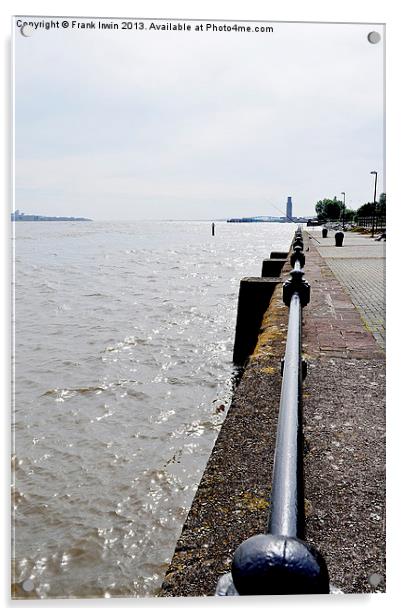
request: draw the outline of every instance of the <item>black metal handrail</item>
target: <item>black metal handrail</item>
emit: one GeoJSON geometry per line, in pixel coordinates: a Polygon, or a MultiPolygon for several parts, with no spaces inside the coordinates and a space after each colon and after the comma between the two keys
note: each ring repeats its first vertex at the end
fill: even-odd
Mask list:
{"type": "Polygon", "coordinates": [[[293,269],[283,286],[283,300],[289,308],[288,331],[282,377],[282,383],[273,471],[270,514],[267,526],[267,534],[256,535],[243,542],[236,550],[233,558],[231,574],[220,577],[216,591],[216,595],[320,594],[329,593],[329,577],[325,561],[319,552],[305,540],[302,413],[302,383],[303,375],[302,352],[302,308],[310,302],[310,286],[304,278],[304,261],[302,232],[299,226],[295,234],[291,262],[293,269]]]}
{"type": "Polygon", "coordinates": [[[302,410],[302,381],[303,377],[302,360],[302,307],[309,303],[310,295],[310,286],[304,278],[303,268],[305,261],[302,235],[300,227],[295,235],[291,260],[293,268],[290,274],[291,278],[285,282],[283,290],[284,301],[289,307],[288,331],[282,377],[282,383],[273,471],[271,499],[271,509],[267,532],[274,535],[304,538],[304,504],[303,459],[302,410]]]}
{"type": "Polygon", "coordinates": [[[296,291],[292,296],[289,311],[288,332],[283,371],[282,387],[278,420],[276,444],[274,460],[271,499],[271,509],[267,532],[276,535],[296,536],[300,537],[304,536],[304,517],[302,513],[304,508],[302,473],[302,455],[300,406],[301,374],[300,332],[301,328],[301,304],[299,295],[296,291]]]}

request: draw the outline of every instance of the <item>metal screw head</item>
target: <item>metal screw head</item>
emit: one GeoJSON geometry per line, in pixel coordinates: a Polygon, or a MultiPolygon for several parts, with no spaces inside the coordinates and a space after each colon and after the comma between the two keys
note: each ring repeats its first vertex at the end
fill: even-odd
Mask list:
{"type": "Polygon", "coordinates": [[[383,580],[383,576],[379,574],[375,573],[374,573],[370,575],[368,579],[370,585],[374,587],[378,586],[382,581],[383,580]]]}
{"type": "Polygon", "coordinates": [[[23,590],[26,592],[31,592],[34,588],[34,582],[30,579],[26,579],[28,580],[23,581],[22,586],[23,590]]]}
{"type": "Polygon", "coordinates": [[[377,44],[381,39],[381,35],[377,32],[375,31],[371,31],[367,36],[368,40],[371,44],[377,44]]]}
{"type": "Polygon", "coordinates": [[[28,24],[24,24],[20,29],[20,32],[23,37],[31,37],[34,31],[32,27],[28,24]]]}

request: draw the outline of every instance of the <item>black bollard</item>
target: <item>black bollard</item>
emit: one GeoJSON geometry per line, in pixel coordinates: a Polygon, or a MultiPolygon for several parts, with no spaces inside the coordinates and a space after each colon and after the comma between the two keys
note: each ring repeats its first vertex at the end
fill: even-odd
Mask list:
{"type": "Polygon", "coordinates": [[[335,233],[335,245],[338,247],[342,247],[343,243],[344,235],[345,234],[340,231],[339,231],[335,233]]]}
{"type": "Polygon", "coordinates": [[[215,223],[212,223],[212,236],[216,235],[215,234],[215,223]]]}
{"type": "Polygon", "coordinates": [[[327,238],[328,234],[328,229],[324,227],[322,230],[322,236],[323,238],[327,238]]]}

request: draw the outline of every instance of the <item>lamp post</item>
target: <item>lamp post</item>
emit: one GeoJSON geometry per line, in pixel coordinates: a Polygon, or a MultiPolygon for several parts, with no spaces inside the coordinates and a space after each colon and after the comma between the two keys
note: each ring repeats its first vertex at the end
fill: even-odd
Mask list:
{"type": "Polygon", "coordinates": [[[345,196],[345,192],[341,192],[341,193],[343,196],[343,208],[342,223],[342,227],[344,231],[345,229],[345,196]]]}
{"type": "Polygon", "coordinates": [[[371,237],[374,237],[375,228],[376,210],[376,200],[377,180],[377,171],[371,171],[370,174],[374,174],[375,175],[374,194],[373,213],[372,228],[371,237]]]}

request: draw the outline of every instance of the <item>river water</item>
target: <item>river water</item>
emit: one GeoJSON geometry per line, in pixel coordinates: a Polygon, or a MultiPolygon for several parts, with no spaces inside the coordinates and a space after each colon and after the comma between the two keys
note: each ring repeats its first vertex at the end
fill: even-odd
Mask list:
{"type": "Polygon", "coordinates": [[[20,222],[15,224],[15,329],[13,441],[13,595],[26,598],[152,596],[158,591],[198,484],[229,405],[232,392],[232,359],[239,280],[245,276],[260,276],[262,260],[273,250],[288,250],[295,224],[238,224],[216,223],[216,235],[212,238],[210,222],[20,222]]]}

